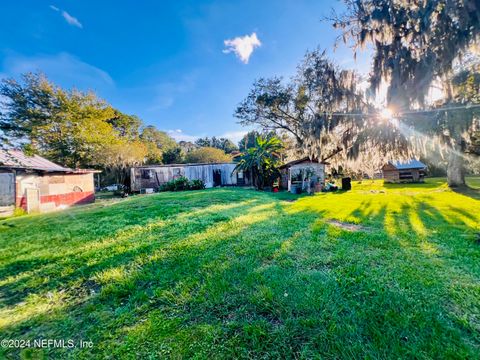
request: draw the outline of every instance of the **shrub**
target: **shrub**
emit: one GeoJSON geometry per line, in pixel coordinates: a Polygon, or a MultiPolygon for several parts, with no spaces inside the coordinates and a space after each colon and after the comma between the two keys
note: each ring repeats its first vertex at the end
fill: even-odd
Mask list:
{"type": "Polygon", "coordinates": [[[180,178],[172,180],[162,185],[161,186],[159,190],[162,191],[175,191],[196,190],[200,190],[205,188],[205,183],[201,180],[194,180],[190,181],[185,177],[180,177],[180,178]]]}
{"type": "Polygon", "coordinates": [[[165,183],[160,186],[159,191],[175,191],[175,180],[172,180],[165,183]]]}
{"type": "Polygon", "coordinates": [[[180,178],[173,180],[174,184],[174,191],[180,191],[189,190],[190,186],[190,184],[189,180],[185,177],[180,177],[180,178]]]}
{"type": "Polygon", "coordinates": [[[190,189],[193,190],[200,190],[205,189],[205,183],[201,180],[197,179],[190,181],[190,189]]]}

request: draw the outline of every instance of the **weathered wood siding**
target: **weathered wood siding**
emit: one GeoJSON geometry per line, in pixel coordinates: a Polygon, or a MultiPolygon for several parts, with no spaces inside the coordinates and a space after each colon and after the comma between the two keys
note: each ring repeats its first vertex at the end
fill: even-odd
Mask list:
{"type": "Polygon", "coordinates": [[[384,181],[387,182],[395,183],[400,181],[399,175],[399,171],[397,170],[383,170],[383,173],[384,181]]]}
{"type": "Polygon", "coordinates": [[[389,164],[383,167],[382,169],[384,181],[388,183],[396,183],[405,182],[403,183],[412,182],[420,182],[424,181],[425,170],[421,169],[404,169],[400,170],[396,169],[393,165],[389,164]]]}
{"type": "Polygon", "coordinates": [[[383,177],[385,182],[387,182],[394,183],[399,182],[399,172],[397,168],[391,164],[387,162],[382,168],[383,177]]]}
{"type": "Polygon", "coordinates": [[[222,164],[200,164],[196,165],[192,164],[165,166],[152,166],[136,167],[131,169],[131,187],[132,191],[140,191],[147,188],[157,188],[167,182],[181,177],[185,177],[190,180],[202,180],[205,184],[207,188],[214,187],[214,172],[218,171],[220,175],[220,185],[224,186],[237,185],[237,176],[233,171],[236,165],[233,163],[224,163],[222,164]]]}

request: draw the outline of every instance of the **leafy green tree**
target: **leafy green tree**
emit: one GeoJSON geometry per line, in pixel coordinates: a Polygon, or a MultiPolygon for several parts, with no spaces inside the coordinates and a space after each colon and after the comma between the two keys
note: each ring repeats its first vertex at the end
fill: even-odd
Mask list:
{"type": "Polygon", "coordinates": [[[148,151],[147,159],[146,162],[150,164],[158,164],[163,162],[163,153],[176,147],[177,144],[174,139],[169,136],[165,131],[161,131],[150,125],[145,127],[141,132],[140,139],[146,144],[148,151]]]}
{"type": "Polygon", "coordinates": [[[210,138],[209,137],[206,137],[202,138],[197,138],[199,139],[195,140],[195,144],[200,147],[212,147],[212,142],[210,138]]]}
{"type": "Polygon", "coordinates": [[[262,135],[257,131],[253,130],[245,134],[243,138],[239,141],[238,145],[239,151],[243,152],[247,151],[248,148],[252,148],[256,146],[256,138],[262,135]]]}
{"type": "Polygon", "coordinates": [[[255,130],[251,130],[245,134],[238,144],[238,151],[245,152],[249,148],[256,147],[257,143],[257,138],[260,137],[270,139],[268,138],[276,137],[281,138],[283,144],[283,139],[290,141],[286,138],[290,135],[286,132],[279,131],[280,137],[275,130],[265,130],[261,132],[255,130]]]}
{"type": "Polygon", "coordinates": [[[278,135],[276,131],[265,131],[261,133],[255,130],[252,130],[245,134],[243,138],[239,141],[238,146],[240,152],[246,152],[250,148],[256,147],[257,142],[256,141],[257,137],[260,137],[269,139],[274,137],[278,137],[282,143],[282,148],[279,152],[281,160],[284,162],[298,159],[298,158],[303,156],[302,150],[298,147],[294,138],[288,133],[284,131],[278,131],[278,135]]]}
{"type": "Polygon", "coordinates": [[[281,140],[275,137],[267,138],[257,137],[255,147],[250,147],[243,153],[239,162],[235,168],[235,171],[248,171],[252,176],[255,187],[260,190],[267,186],[271,186],[276,178],[280,175],[278,168],[280,156],[279,153],[282,148],[282,144],[281,140]]]}
{"type": "Polygon", "coordinates": [[[165,150],[173,148],[177,146],[176,141],[165,132],[157,129],[154,126],[150,125],[143,128],[140,138],[146,142],[151,142],[155,144],[157,148],[161,150],[165,150]]]}
{"type": "Polygon", "coordinates": [[[211,147],[203,147],[192,151],[186,154],[185,161],[188,163],[216,163],[229,162],[232,160],[230,155],[226,154],[223,150],[217,148],[211,147]]]}
{"type": "Polygon", "coordinates": [[[135,115],[129,115],[122,113],[118,110],[114,110],[114,116],[107,121],[112,125],[113,129],[117,131],[119,136],[130,141],[139,139],[140,134],[140,129],[143,124],[142,120],[135,115]]]}
{"type": "Polygon", "coordinates": [[[142,142],[138,140],[130,141],[122,140],[118,140],[104,146],[101,152],[96,153],[95,158],[96,163],[101,165],[105,170],[107,174],[110,178],[114,179],[115,183],[124,185],[128,188],[130,187],[129,176],[129,171],[130,167],[143,164],[148,152],[147,146],[142,142]]]}
{"type": "Polygon", "coordinates": [[[230,154],[233,152],[238,151],[238,147],[229,139],[225,138],[220,138],[219,140],[218,138],[219,144],[218,146],[214,146],[226,152],[224,153],[230,154]]]}
{"type": "Polygon", "coordinates": [[[46,80],[44,76],[39,74],[28,73],[22,76],[23,83],[20,83],[13,79],[2,79],[0,87],[0,95],[2,96],[1,109],[0,128],[7,138],[23,142],[35,137],[35,129],[39,126],[47,124],[50,118],[59,116],[61,110],[54,86],[46,80]]]}
{"type": "Polygon", "coordinates": [[[28,73],[23,76],[20,83],[12,79],[2,80],[0,87],[0,94],[3,98],[0,120],[0,129],[11,142],[26,146],[33,152],[39,153],[59,163],[72,167],[81,167],[91,165],[94,154],[102,149],[103,144],[112,143],[116,138],[117,134],[109,122],[115,115],[115,111],[104,100],[98,99],[94,93],[84,93],[76,90],[66,91],[50,83],[43,75],[28,73]]]}
{"type": "Polygon", "coordinates": [[[238,150],[238,147],[230,140],[226,138],[218,138],[214,137],[210,138],[208,137],[204,137],[206,138],[200,138],[195,141],[195,144],[200,147],[213,147],[225,151],[225,153],[229,154],[233,152],[238,150]]]}
{"type": "Polygon", "coordinates": [[[182,156],[184,156],[191,151],[198,149],[198,146],[195,144],[189,141],[183,141],[183,140],[178,142],[178,148],[179,146],[182,152],[182,156]]]}
{"type": "Polygon", "coordinates": [[[162,152],[177,146],[176,142],[164,132],[158,130],[153,126],[143,127],[140,119],[133,115],[126,115],[115,109],[92,93],[86,93],[75,90],[67,91],[53,84],[42,74],[26,73],[19,82],[11,78],[3,80],[0,87],[0,94],[3,98],[0,120],[0,130],[9,142],[22,145],[26,152],[41,154],[56,162],[72,167],[111,167],[108,173],[117,172],[122,167],[118,163],[113,165],[100,154],[112,154],[112,149],[120,150],[123,145],[132,152],[132,157],[121,154],[122,159],[127,159],[127,163],[161,163],[163,159],[162,152]],[[143,155],[141,141],[147,149],[147,154],[143,155]]]}
{"type": "Polygon", "coordinates": [[[0,95],[2,99],[0,119],[0,132],[8,142],[22,145],[27,153],[38,153],[52,160],[70,167],[95,167],[105,170],[106,178],[117,183],[128,184],[128,167],[145,163],[167,163],[182,162],[182,151],[173,139],[164,132],[158,130],[153,126],[143,127],[142,122],[138,117],[121,113],[91,92],[86,93],[76,90],[65,90],[53,84],[42,74],[29,73],[24,75],[20,81],[9,79],[2,80],[0,87],[0,95]]]}
{"type": "Polygon", "coordinates": [[[182,155],[182,151],[180,147],[176,147],[174,148],[168,149],[162,153],[162,160],[164,164],[176,164],[183,163],[184,159],[182,155]]]}

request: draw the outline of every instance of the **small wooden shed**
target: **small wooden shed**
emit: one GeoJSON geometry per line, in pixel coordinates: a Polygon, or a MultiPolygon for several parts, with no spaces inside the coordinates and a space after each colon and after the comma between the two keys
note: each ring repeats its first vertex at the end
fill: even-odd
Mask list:
{"type": "Polygon", "coordinates": [[[22,208],[28,212],[44,212],[66,207],[77,204],[87,203],[95,201],[93,174],[98,171],[92,170],[75,170],[61,166],[37,155],[29,156],[18,150],[0,150],[0,216],[10,216],[15,207],[22,208]]]}
{"type": "Polygon", "coordinates": [[[134,167],[130,169],[131,192],[139,192],[147,188],[158,189],[162,184],[180,177],[185,177],[190,180],[202,180],[207,188],[219,186],[243,186],[251,184],[250,178],[247,173],[240,171],[234,172],[237,163],[197,163],[195,164],[181,164],[159,165],[149,165],[134,167]]]}
{"type": "Polygon", "coordinates": [[[414,182],[423,182],[426,172],[426,165],[420,161],[415,159],[407,161],[400,161],[390,162],[384,165],[382,168],[383,177],[385,182],[391,183],[414,182]]]}
{"type": "Polygon", "coordinates": [[[306,187],[305,178],[306,176],[310,176],[315,183],[321,186],[323,186],[325,182],[326,167],[326,163],[317,161],[316,159],[312,159],[305,157],[300,159],[287,163],[280,167],[281,178],[280,183],[281,188],[291,191],[292,184],[302,184],[302,187],[306,187]]]}

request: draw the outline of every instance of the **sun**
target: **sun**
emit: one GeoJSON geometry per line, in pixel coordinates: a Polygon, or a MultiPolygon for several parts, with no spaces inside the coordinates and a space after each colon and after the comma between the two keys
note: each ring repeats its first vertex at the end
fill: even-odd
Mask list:
{"type": "Polygon", "coordinates": [[[388,108],[385,108],[380,111],[380,117],[385,120],[390,120],[392,119],[394,114],[393,114],[392,110],[388,108]]]}

